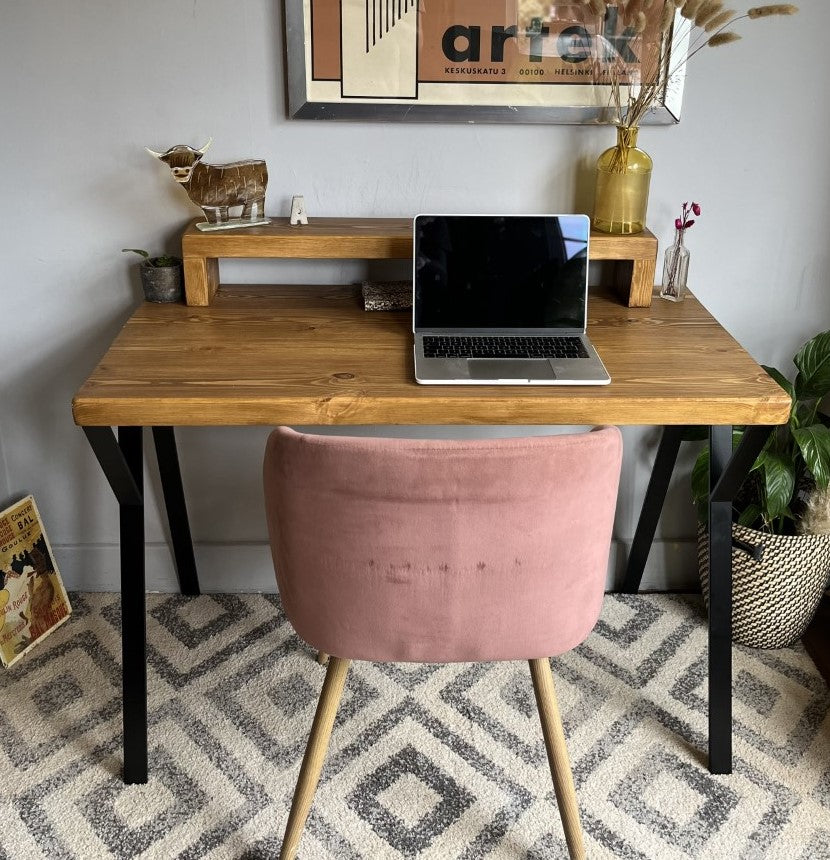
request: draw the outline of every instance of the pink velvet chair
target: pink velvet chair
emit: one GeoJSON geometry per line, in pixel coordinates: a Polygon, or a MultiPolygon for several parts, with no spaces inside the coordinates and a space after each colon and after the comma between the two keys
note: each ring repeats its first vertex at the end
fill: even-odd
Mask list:
{"type": "Polygon", "coordinates": [[[279,427],[268,440],[264,466],[266,509],[277,580],[284,611],[301,638],[331,657],[305,753],[280,856],[294,859],[319,778],[350,660],[448,662],[528,659],[557,799],[571,858],[585,857],[581,827],[549,659],[579,645],[594,627],[602,605],[623,448],[619,429],[610,427],[591,432],[557,436],[459,441],[314,436],[279,427]]]}

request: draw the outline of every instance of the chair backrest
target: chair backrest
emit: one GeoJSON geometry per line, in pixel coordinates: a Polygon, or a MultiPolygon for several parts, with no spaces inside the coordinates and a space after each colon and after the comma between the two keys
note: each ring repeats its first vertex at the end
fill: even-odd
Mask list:
{"type": "Polygon", "coordinates": [[[317,649],[346,659],[440,662],[526,659],[559,654],[582,642],[597,621],[604,590],[623,448],[619,429],[610,427],[591,432],[554,436],[460,441],[314,436],[279,427],[268,439],[264,468],[266,511],[277,579],[284,610],[299,635],[317,649]]]}

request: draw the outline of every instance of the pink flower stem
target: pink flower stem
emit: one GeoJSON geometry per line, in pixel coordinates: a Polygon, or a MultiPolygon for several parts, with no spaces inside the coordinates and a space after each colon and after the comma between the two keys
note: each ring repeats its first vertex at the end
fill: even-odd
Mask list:
{"type": "Polygon", "coordinates": [[[676,283],[679,265],[680,255],[680,249],[682,246],[683,233],[684,229],[676,230],[676,235],[669,266],[668,282],[665,289],[666,293],[676,297],[677,293],[676,283]]]}

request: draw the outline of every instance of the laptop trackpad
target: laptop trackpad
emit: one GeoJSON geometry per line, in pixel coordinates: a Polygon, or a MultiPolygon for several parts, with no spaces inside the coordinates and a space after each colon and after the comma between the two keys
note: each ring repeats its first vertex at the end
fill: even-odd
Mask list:
{"type": "Polygon", "coordinates": [[[548,359],[468,359],[468,371],[471,379],[528,380],[547,380],[555,378],[555,374],[548,359]]]}

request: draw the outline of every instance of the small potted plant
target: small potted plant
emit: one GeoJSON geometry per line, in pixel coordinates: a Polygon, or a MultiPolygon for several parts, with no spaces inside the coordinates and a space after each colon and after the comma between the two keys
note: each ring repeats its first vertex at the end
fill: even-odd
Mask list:
{"type": "Polygon", "coordinates": [[[124,248],[123,252],[135,253],[142,257],[143,261],[140,265],[141,282],[146,300],[152,302],[179,302],[182,298],[182,262],[179,257],[164,255],[153,257],[146,251],[142,249],[124,248]]]}
{"type": "MultiPolygon", "coordinates": [[[[824,331],[805,343],[794,357],[797,374],[793,383],[776,368],[763,367],[789,394],[792,402],[788,423],[775,428],[752,467],[733,504],[733,640],[753,647],[772,648],[789,646],[802,635],[817,609],[830,576],[830,431],[818,407],[830,390],[830,331],[824,331]]],[[[703,449],[692,471],[692,493],[698,510],[700,571],[704,596],[708,603],[708,542],[703,525],[707,513],[709,450],[703,449]]],[[[733,446],[739,443],[744,428],[734,429],[733,446]]]]}

